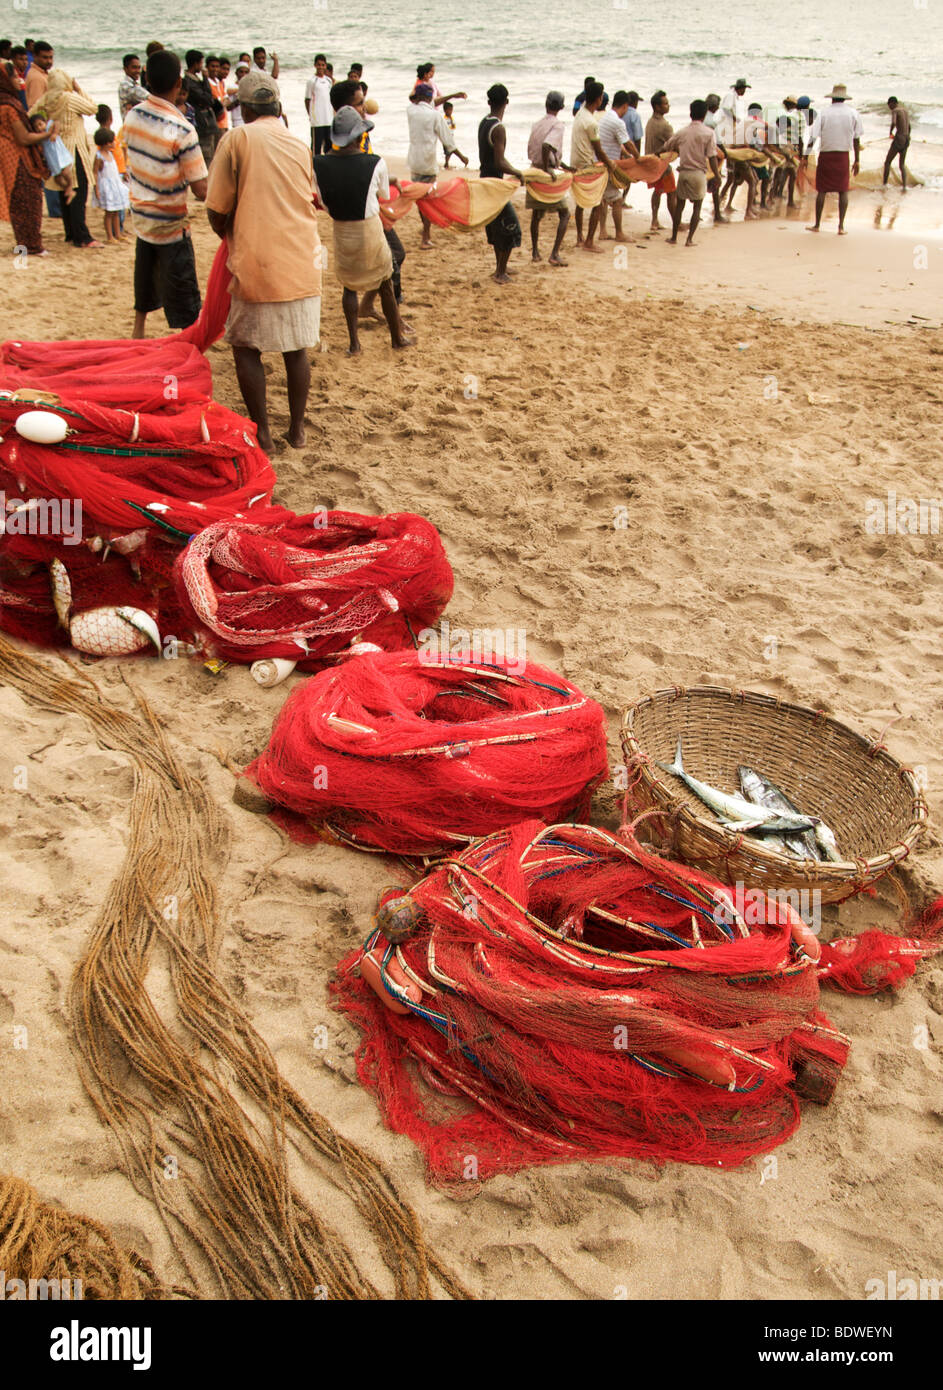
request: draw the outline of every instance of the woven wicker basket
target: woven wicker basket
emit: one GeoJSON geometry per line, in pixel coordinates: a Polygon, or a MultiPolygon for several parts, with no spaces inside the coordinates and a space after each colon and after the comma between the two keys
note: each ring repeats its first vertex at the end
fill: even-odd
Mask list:
{"type": "Polygon", "coordinates": [[[883,748],[822,713],[758,693],[703,686],[658,691],[627,708],[622,720],[622,744],[628,777],[627,808],[630,818],[651,809],[665,812],[642,823],[680,859],[710,871],[725,882],[763,889],[796,887],[820,891],[822,903],[838,901],[871,884],[906,858],[926,828],[927,807],[915,778],[883,748]],[[769,777],[804,813],[821,816],[832,829],[847,863],[823,863],[794,859],[766,847],[759,838],[724,829],[711,812],[679,779],[657,767],[656,762],[672,763],[679,734],[682,739],[684,766],[691,775],[728,793],[739,793],[738,764],[747,764],[769,777]]]}

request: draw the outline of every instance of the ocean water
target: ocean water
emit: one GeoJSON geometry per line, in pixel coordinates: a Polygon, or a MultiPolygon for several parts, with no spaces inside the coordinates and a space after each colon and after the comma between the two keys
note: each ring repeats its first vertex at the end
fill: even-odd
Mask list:
{"type": "MultiPolygon", "coordinates": [[[[58,65],[66,67],[94,97],[115,106],[121,54],[157,39],[182,54],[190,46],[235,57],[259,43],[280,56],[283,103],[293,131],[306,136],[303,90],[316,51],[325,51],[340,77],[352,61],[362,61],[370,96],[380,102],[373,147],[390,156],[405,156],[407,145],[405,108],[418,61],[433,60],[442,91],[465,90],[469,100],[456,104],[457,142],[477,166],[475,128],[485,111],[484,92],[494,81],[503,81],[511,93],[507,117],[510,158],[523,161],[528,129],[542,111],[546,90],[559,87],[571,102],[589,73],[604,81],[610,94],[623,85],[641,92],[643,118],[649,117],[648,96],[660,86],[669,93],[676,126],[686,120],[688,101],[711,90],[723,94],[740,74],[752,84],[751,98],[777,104],[786,93],[808,94],[816,105],[837,81],[845,83],[866,122],[866,139],[884,143],[887,95],[897,95],[915,115],[913,167],[943,171],[943,83],[943,0],[820,0],[819,5],[775,3],[762,0],[609,0],[557,3],[535,10],[533,0],[481,4],[468,0],[423,0],[421,5],[395,0],[387,7],[351,0],[282,0],[270,10],[253,0],[141,0],[125,5],[94,0],[25,0],[6,13],[13,37],[44,37],[55,45],[58,65]]],[[[865,163],[879,162],[876,148],[865,163]]]]}

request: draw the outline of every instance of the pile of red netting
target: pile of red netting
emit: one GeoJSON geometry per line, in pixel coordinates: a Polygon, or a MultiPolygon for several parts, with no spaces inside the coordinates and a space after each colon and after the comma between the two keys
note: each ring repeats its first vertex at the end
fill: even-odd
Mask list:
{"type": "Polygon", "coordinates": [[[102,653],[97,618],[125,606],[151,617],[166,648],[172,637],[213,655],[246,662],[269,656],[302,657],[308,667],[349,647],[358,638],[392,650],[412,642],[411,625],[434,622],[452,594],[452,574],[436,529],[420,517],[402,514],[379,518],[324,511],[303,518],[270,504],[275,474],[248,421],[213,401],[211,370],[203,350],[222,333],[229,305],[226,245],[222,243],[214,262],[200,319],[189,330],[163,339],[3,344],[0,348],[0,497],[4,526],[0,549],[0,628],[41,645],[71,645],[102,653]],[[60,444],[42,444],[20,437],[13,427],[18,416],[38,408],[66,420],[70,432],[60,444]],[[55,566],[58,590],[69,593],[68,615],[56,614],[52,581],[55,566]],[[70,622],[91,614],[95,645],[82,645],[90,625],[70,622]]]}
{"type": "Polygon", "coordinates": [[[72,617],[103,606],[131,605],[154,616],[161,632],[189,639],[171,582],[173,563],[183,542],[211,522],[238,514],[278,519],[290,514],[269,505],[275,474],[245,419],[212,401],[211,370],[202,350],[221,333],[229,303],[224,246],[213,266],[201,317],[188,331],[163,339],[39,343],[7,342],[0,347],[0,488],[4,503],[4,532],[0,549],[0,628],[42,645],[70,644],[69,630],[58,623],[51,594],[50,565],[55,559],[64,566],[70,583],[72,617]],[[38,408],[65,419],[70,431],[63,442],[49,446],[20,437],[12,426],[21,414],[38,408]]]}
{"type": "Polygon", "coordinates": [[[823,947],[818,964],[797,942],[810,935],[789,911],[770,900],[766,926],[748,927],[734,910],[731,893],[710,877],[650,854],[633,838],[575,824],[546,827],[533,822],[493,835],[439,866],[403,897],[382,905],[368,943],[342,961],[333,990],[339,1005],[364,1032],[357,1063],[362,1083],[376,1094],[387,1124],[421,1146],[434,1179],[447,1182],[508,1172],[530,1164],[631,1157],[733,1166],[784,1141],[800,1122],[797,1093],[827,1100],[844,1064],[849,1044],[819,1009],[819,976],[874,991],[912,973],[918,959],[939,948],[943,900],[935,904],[911,941],[876,934],[823,947]],[[371,952],[377,993],[357,970],[371,952]]]}
{"type": "Polygon", "coordinates": [[[537,817],[545,821],[587,812],[592,789],[608,774],[605,722],[601,707],[563,678],[530,662],[472,663],[446,656],[434,660],[423,650],[358,656],[311,679],[292,692],[275,723],[268,747],[247,771],[268,797],[339,838],[362,847],[417,856],[440,854],[499,828],[537,817]]]}
{"type": "Polygon", "coordinates": [[[423,518],[406,513],[377,518],[346,512],[326,510],[268,525],[227,521],[208,527],[192,540],[176,563],[178,596],[193,625],[204,635],[205,649],[232,660],[245,661],[263,657],[300,658],[299,665],[309,668],[348,647],[357,639],[389,650],[415,644],[415,632],[438,619],[452,595],[453,575],[436,528],[423,518]]]}

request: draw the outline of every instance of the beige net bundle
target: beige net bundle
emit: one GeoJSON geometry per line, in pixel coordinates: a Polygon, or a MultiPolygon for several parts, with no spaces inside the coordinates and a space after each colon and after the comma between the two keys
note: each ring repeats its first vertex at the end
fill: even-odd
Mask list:
{"type": "Polygon", "coordinates": [[[71,987],[69,1005],[82,1079],[101,1117],[120,1142],[125,1171],[138,1192],[154,1201],[197,1294],[250,1299],[311,1298],[373,1299],[382,1296],[341,1237],[298,1192],[288,1176],[288,1143],[353,1202],[370,1233],[375,1253],[391,1273],[396,1298],[429,1298],[435,1287],[453,1298],[469,1295],[424,1243],[417,1218],[376,1160],[340,1135],[283,1080],[269,1049],[213,971],[221,936],[213,871],[225,860],[229,830],[211,796],[176,757],[152,711],[137,695],[137,715],[109,706],[96,683],[72,667],[69,676],[0,639],[0,677],[40,708],[84,716],[101,745],[127,755],[135,771],[128,848],[122,868],[110,888],[71,987]],[[168,962],[175,1017],[168,1024],[147,987],[147,975],[158,954],[168,962]],[[168,1181],[166,1161],[175,1161],[176,1177],[168,1181]]]}
{"type": "Polygon", "coordinates": [[[70,1213],[41,1200],[35,1191],[26,1181],[10,1175],[0,1175],[0,1270],[7,1284],[7,1297],[28,1296],[31,1282],[56,1280],[70,1297],[88,1300],[132,1300],[168,1298],[175,1292],[162,1284],[147,1260],[136,1252],[122,1249],[106,1227],[87,1217],[70,1213]],[[10,1292],[10,1282],[18,1279],[25,1287],[20,1295],[10,1292]]]}

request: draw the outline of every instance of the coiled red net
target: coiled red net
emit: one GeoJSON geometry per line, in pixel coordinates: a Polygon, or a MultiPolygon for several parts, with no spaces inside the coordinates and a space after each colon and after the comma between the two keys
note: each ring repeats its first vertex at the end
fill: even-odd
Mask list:
{"type": "Polygon", "coordinates": [[[358,656],[312,678],[292,692],[275,723],[268,747],[247,771],[269,798],[340,838],[363,847],[417,856],[440,854],[501,827],[537,817],[546,820],[587,812],[592,789],[607,775],[605,719],[601,708],[565,679],[533,663],[471,663],[444,657],[433,662],[421,650],[358,656]]]}
{"type": "MultiPolygon", "coordinates": [[[[333,991],[338,1004],[364,1032],[357,1059],[361,1082],[376,1094],[386,1123],[421,1146],[435,1180],[456,1183],[534,1164],[635,1157],[732,1166],[783,1143],[799,1125],[798,1093],[827,1100],[846,1060],[849,1044],[819,1009],[819,973],[827,978],[854,943],[826,945],[819,965],[797,946],[792,919],[770,900],[766,925],[749,927],[730,908],[730,892],[706,875],[651,855],[633,838],[579,825],[542,826],[532,822],[491,836],[442,864],[413,888],[390,919],[382,908],[368,942],[341,962],[333,991]],[[381,963],[376,993],[358,971],[368,951],[381,963]],[[393,930],[413,913],[414,933],[393,930]]],[[[942,902],[934,905],[917,942],[884,936],[884,952],[911,974],[917,959],[939,948],[942,902]]]]}
{"type": "Polygon", "coordinates": [[[202,350],[223,331],[229,300],[224,246],[213,264],[201,318],[186,332],[161,339],[38,343],[5,342],[0,349],[0,490],[4,502],[0,548],[0,628],[39,644],[70,644],[69,631],[57,622],[50,586],[50,563],[57,559],[65,568],[72,588],[71,616],[99,607],[129,605],[153,616],[161,632],[190,640],[171,582],[174,557],[188,537],[217,519],[242,514],[278,520],[290,514],[269,504],[276,476],[247,421],[212,400],[212,372],[202,350]],[[65,419],[70,431],[64,442],[49,446],[20,437],[12,426],[20,415],[38,408],[65,419]]]}
{"type": "Polygon", "coordinates": [[[178,596],[193,625],[204,634],[206,648],[231,660],[246,661],[262,657],[287,657],[310,669],[359,640],[394,649],[413,644],[413,632],[438,619],[452,595],[453,577],[439,534],[430,521],[405,512],[378,518],[349,512],[324,510],[271,525],[225,522],[210,526],[193,539],[179,558],[176,571],[178,596]]]}

